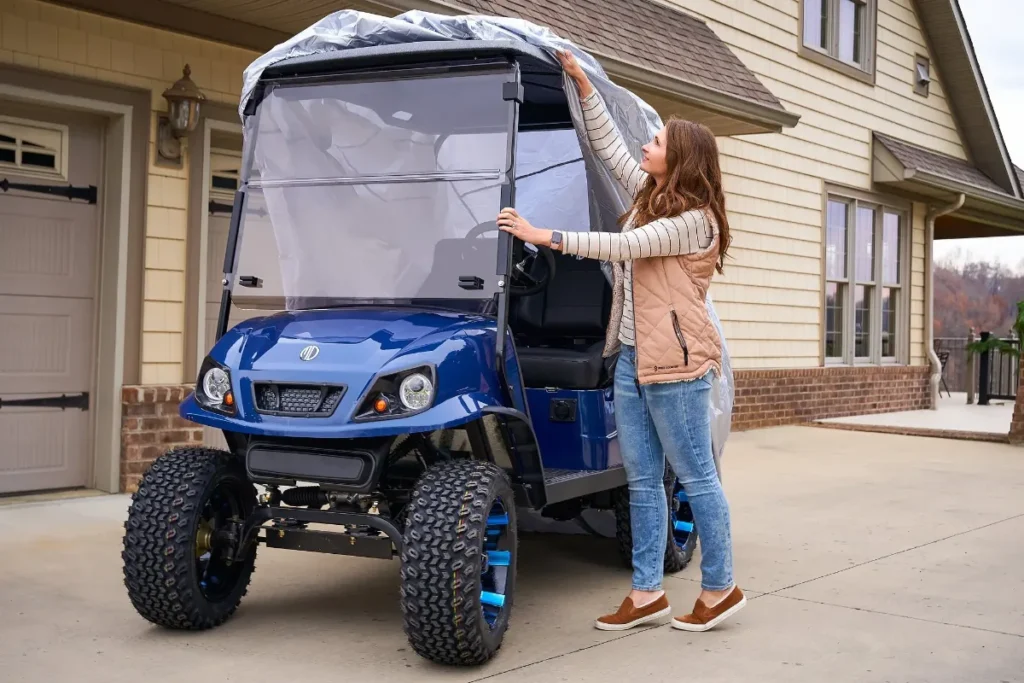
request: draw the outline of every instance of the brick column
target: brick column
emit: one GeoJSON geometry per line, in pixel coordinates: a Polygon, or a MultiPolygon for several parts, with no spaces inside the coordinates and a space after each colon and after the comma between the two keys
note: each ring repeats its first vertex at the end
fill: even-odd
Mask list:
{"type": "Polygon", "coordinates": [[[1022,363],[1016,394],[1015,405],[1009,432],[1009,442],[1015,445],[1024,445],[1024,363],[1022,363]]]}
{"type": "Polygon", "coordinates": [[[203,428],[178,416],[179,405],[193,388],[186,385],[169,386],[125,386],[122,391],[122,428],[120,474],[120,491],[125,492],[135,492],[142,476],[157,457],[177,446],[197,446],[203,443],[203,428]]]}

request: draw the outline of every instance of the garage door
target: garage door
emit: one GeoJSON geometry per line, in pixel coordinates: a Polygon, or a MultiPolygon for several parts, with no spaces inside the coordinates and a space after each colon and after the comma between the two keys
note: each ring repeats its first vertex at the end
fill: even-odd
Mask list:
{"type": "Polygon", "coordinates": [[[0,102],[0,190],[0,238],[0,494],[82,486],[88,483],[92,458],[92,424],[89,399],[93,381],[100,206],[89,190],[99,184],[103,128],[101,120],[0,102]]]}

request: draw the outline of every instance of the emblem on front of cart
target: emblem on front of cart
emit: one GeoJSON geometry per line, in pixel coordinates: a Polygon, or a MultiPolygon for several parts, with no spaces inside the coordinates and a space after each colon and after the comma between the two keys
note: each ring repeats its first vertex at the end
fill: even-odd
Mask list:
{"type": "Polygon", "coordinates": [[[309,345],[300,350],[299,358],[303,361],[313,361],[319,354],[320,350],[318,346],[314,345],[309,345]]]}

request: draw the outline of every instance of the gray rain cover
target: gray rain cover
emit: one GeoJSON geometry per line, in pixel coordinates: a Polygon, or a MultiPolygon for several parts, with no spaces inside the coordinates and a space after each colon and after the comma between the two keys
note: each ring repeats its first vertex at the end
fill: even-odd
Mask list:
{"type": "MultiPolygon", "coordinates": [[[[656,111],[633,93],[611,82],[597,60],[576,45],[558,36],[548,28],[518,19],[476,15],[448,16],[412,10],[392,18],[346,9],[329,15],[258,58],[244,70],[239,115],[244,119],[243,111],[264,70],[274,64],[287,59],[340,50],[417,42],[455,40],[505,41],[525,43],[540,49],[554,58],[555,50],[571,50],[603,99],[610,115],[634,157],[664,124],[656,111]]],[[[572,96],[568,98],[575,129],[580,140],[589,181],[591,229],[617,231],[616,219],[629,207],[630,199],[607,170],[589,150],[579,98],[572,96]]],[[[733,374],[722,328],[709,294],[706,305],[723,341],[722,375],[714,380],[710,407],[714,456],[718,465],[730,430],[734,393],[733,374]]],[[[574,82],[566,76],[563,84],[567,93],[578,93],[574,82]]],[[[606,275],[610,275],[609,265],[604,263],[606,275]]],[[[574,173],[571,167],[566,167],[565,173],[574,173]]]]}

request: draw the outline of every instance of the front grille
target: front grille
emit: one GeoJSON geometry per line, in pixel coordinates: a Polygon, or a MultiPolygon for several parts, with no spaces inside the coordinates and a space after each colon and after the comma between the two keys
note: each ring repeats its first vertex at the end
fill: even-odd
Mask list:
{"type": "Polygon", "coordinates": [[[290,416],[325,417],[330,416],[338,406],[344,394],[345,388],[341,386],[267,383],[254,383],[254,389],[257,412],[290,416]]]}

